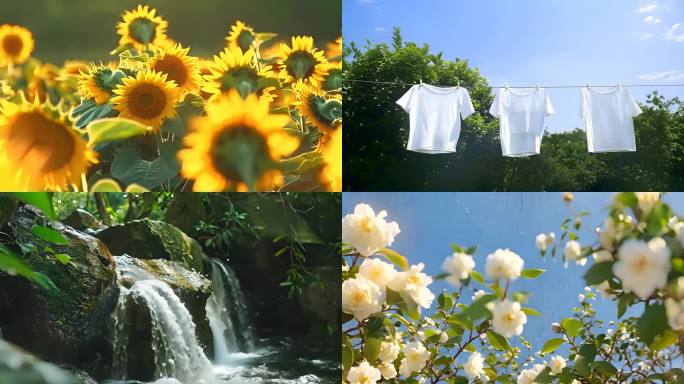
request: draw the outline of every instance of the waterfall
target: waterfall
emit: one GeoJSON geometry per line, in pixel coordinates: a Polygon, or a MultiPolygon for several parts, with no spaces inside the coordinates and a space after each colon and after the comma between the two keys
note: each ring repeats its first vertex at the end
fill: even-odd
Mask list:
{"type": "Polygon", "coordinates": [[[149,311],[151,321],[152,341],[151,347],[154,352],[155,378],[175,378],[184,383],[213,383],[212,366],[199,345],[195,332],[195,325],[189,312],[178,297],[166,283],[156,280],[138,280],[130,289],[122,289],[114,314],[115,325],[113,342],[114,350],[114,367],[126,376],[127,368],[128,326],[128,316],[133,307],[131,302],[144,305],[149,311]]]}
{"type": "Polygon", "coordinates": [[[251,322],[249,318],[244,296],[237,278],[233,270],[223,261],[216,259],[211,259],[211,278],[213,285],[213,292],[207,303],[206,310],[214,338],[215,361],[224,362],[228,360],[230,353],[251,351],[254,346],[254,336],[251,322]]]}

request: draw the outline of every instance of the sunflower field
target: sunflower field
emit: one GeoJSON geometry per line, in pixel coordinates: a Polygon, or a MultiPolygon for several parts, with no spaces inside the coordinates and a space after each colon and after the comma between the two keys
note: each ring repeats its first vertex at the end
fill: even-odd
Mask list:
{"type": "Polygon", "coordinates": [[[168,21],[152,7],[140,5],[124,12],[116,28],[120,44],[112,52],[110,62],[67,61],[60,68],[31,57],[36,44],[31,31],[21,25],[0,25],[0,175],[0,190],[8,191],[245,191],[341,191],[342,123],[342,41],[317,43],[312,36],[284,36],[256,31],[247,23],[239,21],[229,28],[224,49],[211,58],[191,56],[190,48],[168,36],[168,21]]]}

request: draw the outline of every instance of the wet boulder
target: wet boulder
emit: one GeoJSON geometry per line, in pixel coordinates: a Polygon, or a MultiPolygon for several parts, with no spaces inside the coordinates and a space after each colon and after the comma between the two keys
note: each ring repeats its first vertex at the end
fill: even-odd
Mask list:
{"type": "Polygon", "coordinates": [[[79,384],[81,382],[68,372],[52,364],[41,361],[34,356],[24,351],[20,348],[5,341],[0,339],[0,383],[44,384],[79,384]]]}
{"type": "Polygon", "coordinates": [[[19,208],[9,220],[5,229],[13,240],[17,252],[31,269],[48,277],[56,285],[56,290],[49,290],[23,278],[0,273],[0,325],[5,339],[31,351],[42,359],[61,364],[67,364],[87,370],[90,374],[102,374],[111,358],[111,345],[105,337],[107,324],[118,297],[118,288],[115,282],[115,267],[113,259],[106,246],[96,238],[47,218],[36,208],[26,205],[19,208]],[[48,227],[60,233],[67,243],[59,245],[43,240],[31,230],[38,226],[48,227]],[[57,254],[68,255],[70,261],[66,264],[58,260],[57,254]]]}
{"type": "MultiPolygon", "coordinates": [[[[212,333],[207,319],[205,307],[212,290],[211,281],[196,272],[189,270],[180,262],[161,259],[139,259],[125,255],[116,257],[118,281],[122,290],[130,289],[136,282],[143,280],[154,280],[166,283],[180,299],[189,312],[195,327],[195,331],[197,338],[207,355],[211,356],[213,345],[212,333]]],[[[153,378],[155,365],[154,356],[150,312],[147,305],[141,297],[133,295],[127,295],[123,304],[126,308],[124,319],[117,319],[126,330],[127,337],[126,346],[127,363],[124,372],[126,376],[140,380],[149,380],[153,378]]]]}
{"type": "Polygon", "coordinates": [[[141,219],[110,227],[97,233],[97,237],[107,245],[113,254],[118,255],[126,254],[139,259],[165,259],[179,262],[183,264],[189,269],[193,269],[201,272],[205,256],[200,245],[177,227],[164,222],[147,219],[141,219]]]}

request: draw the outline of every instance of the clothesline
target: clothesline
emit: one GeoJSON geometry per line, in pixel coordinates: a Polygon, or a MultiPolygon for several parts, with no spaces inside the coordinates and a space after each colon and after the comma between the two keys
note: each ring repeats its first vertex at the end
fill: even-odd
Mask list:
{"type": "MultiPolygon", "coordinates": [[[[537,84],[529,86],[489,86],[489,88],[496,89],[512,88],[513,89],[527,89],[539,87],[548,89],[571,88],[584,88],[588,86],[595,88],[612,88],[617,86],[618,84],[608,85],[595,85],[591,84],[575,85],[554,85],[550,86],[536,85],[537,84]]],[[[358,80],[356,79],[345,79],[342,81],[350,82],[397,85],[411,86],[421,84],[421,83],[390,82],[382,81],[358,80]]],[[[621,86],[630,88],[639,87],[684,87],[684,84],[619,84],[621,86]]],[[[473,86],[469,86],[465,85],[460,88],[471,89],[476,88],[473,86]]],[[[453,87],[456,85],[437,85],[443,87],[453,87]]]]}

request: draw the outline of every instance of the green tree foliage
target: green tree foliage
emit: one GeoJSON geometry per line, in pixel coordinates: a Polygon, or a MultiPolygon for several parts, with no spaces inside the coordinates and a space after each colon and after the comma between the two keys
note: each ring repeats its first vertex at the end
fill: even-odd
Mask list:
{"type": "Polygon", "coordinates": [[[353,43],[346,48],[344,96],[345,100],[344,165],[346,190],[369,191],[555,191],[678,190],[684,187],[684,103],[678,99],[667,99],[655,92],[649,96],[642,108],[644,113],[635,119],[638,153],[588,154],[585,133],[580,130],[545,135],[540,156],[524,158],[506,158],[501,155],[498,121],[487,113],[493,99],[487,80],[463,60],[457,59],[450,61],[430,52],[429,46],[402,41],[399,29],[395,29],[391,46],[367,43],[362,49],[353,43]],[[406,83],[423,82],[448,86],[468,86],[476,113],[464,121],[456,154],[430,155],[405,150],[409,127],[408,115],[394,102],[408,90],[408,85],[363,83],[351,80],[364,80],[406,83]]]}

